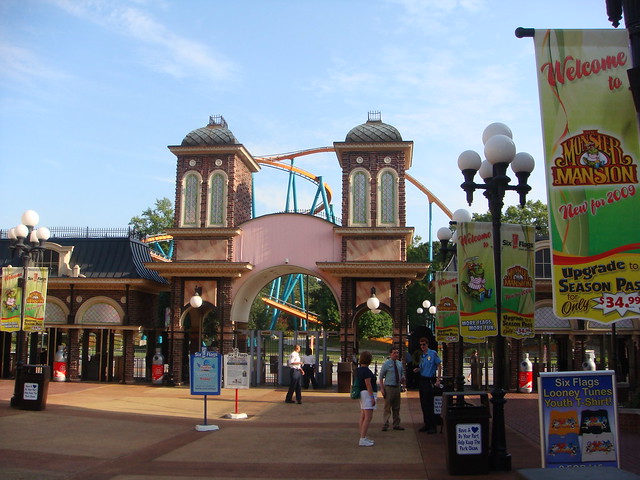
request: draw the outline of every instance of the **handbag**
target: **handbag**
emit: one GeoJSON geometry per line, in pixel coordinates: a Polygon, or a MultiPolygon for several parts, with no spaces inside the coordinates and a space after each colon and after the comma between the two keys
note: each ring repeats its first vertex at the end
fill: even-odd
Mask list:
{"type": "Polygon", "coordinates": [[[360,387],[357,375],[354,374],[354,377],[353,382],[351,387],[350,396],[351,399],[360,399],[360,387]]]}

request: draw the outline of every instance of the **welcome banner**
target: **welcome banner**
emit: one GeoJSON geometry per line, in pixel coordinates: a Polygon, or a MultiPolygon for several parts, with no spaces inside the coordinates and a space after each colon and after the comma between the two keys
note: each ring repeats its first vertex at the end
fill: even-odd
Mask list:
{"type": "Polygon", "coordinates": [[[555,314],[561,318],[582,318],[608,323],[640,314],[640,196],[638,180],[638,129],[632,96],[629,90],[627,71],[631,66],[626,30],[536,30],[535,37],[537,71],[542,119],[553,266],[553,294],[555,314]]]}
{"type": "Polygon", "coordinates": [[[495,297],[495,275],[493,249],[492,223],[484,222],[466,222],[458,224],[457,258],[458,280],[458,292],[460,319],[460,332],[464,338],[469,337],[483,338],[497,335],[498,327],[495,297]]]}
{"type": "Polygon", "coordinates": [[[435,301],[437,309],[436,314],[436,341],[447,343],[457,342],[459,338],[459,322],[458,299],[458,277],[457,272],[445,271],[441,271],[435,273],[435,282],[436,286],[435,297],[435,301]]]}
{"type": "Polygon", "coordinates": [[[27,332],[39,332],[44,331],[44,323],[48,277],[48,269],[43,267],[29,267],[27,270],[27,276],[25,288],[25,312],[23,330],[27,332]]]}
{"type": "Polygon", "coordinates": [[[23,276],[23,268],[9,267],[2,267],[2,299],[1,308],[0,331],[12,332],[21,330],[20,318],[22,305],[22,290],[19,285],[19,281],[23,276]]]}

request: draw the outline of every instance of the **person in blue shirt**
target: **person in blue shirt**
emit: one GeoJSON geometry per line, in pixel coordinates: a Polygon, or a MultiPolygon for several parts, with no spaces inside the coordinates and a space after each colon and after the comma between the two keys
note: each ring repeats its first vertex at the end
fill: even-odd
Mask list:
{"type": "Polygon", "coordinates": [[[414,368],[414,372],[419,374],[419,394],[421,407],[423,414],[424,426],[418,430],[430,434],[436,433],[436,421],[434,413],[434,385],[439,388],[442,371],[441,360],[436,351],[429,348],[427,338],[421,337],[419,343],[421,352],[419,366],[414,368]]]}

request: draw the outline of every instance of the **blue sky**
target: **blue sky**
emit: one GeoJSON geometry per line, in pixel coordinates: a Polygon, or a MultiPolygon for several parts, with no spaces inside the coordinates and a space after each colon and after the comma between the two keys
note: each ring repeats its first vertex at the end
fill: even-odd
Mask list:
{"type": "MultiPolygon", "coordinates": [[[[516,27],[549,28],[612,28],[607,18],[604,0],[327,0],[323,1],[211,0],[1,0],[0,5],[0,161],[4,180],[0,195],[0,229],[15,226],[26,208],[39,211],[41,226],[126,227],[130,219],[162,197],[175,198],[175,159],[166,146],[179,145],[186,134],[207,124],[209,115],[223,115],[236,138],[256,157],[326,146],[343,140],[350,129],[366,121],[368,111],[380,111],[384,122],[395,126],[406,140],[414,141],[414,163],[408,173],[421,182],[453,210],[487,211],[486,199],[477,192],[473,206],[467,208],[456,157],[467,148],[482,151],[481,131],[490,123],[500,120],[511,127],[518,150],[532,153],[537,163],[529,198],[546,201],[542,164],[541,128],[532,38],[519,39],[513,34],[516,27]]],[[[258,215],[284,209],[287,175],[266,167],[255,176],[258,215]]],[[[334,153],[298,158],[296,165],[324,178],[334,190],[334,209],[340,216],[340,169],[334,153]]],[[[428,237],[428,201],[413,185],[407,185],[408,222],[424,240],[428,237]]],[[[316,189],[298,179],[299,206],[309,209],[316,189]]],[[[433,231],[446,224],[447,218],[434,206],[433,231]]],[[[516,193],[507,194],[506,205],[517,203],[516,193]]]]}

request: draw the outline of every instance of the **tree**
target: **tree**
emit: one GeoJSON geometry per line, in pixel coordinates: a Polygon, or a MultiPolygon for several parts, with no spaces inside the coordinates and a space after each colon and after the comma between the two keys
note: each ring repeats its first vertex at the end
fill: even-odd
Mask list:
{"type": "MultiPolygon", "coordinates": [[[[538,200],[534,201],[528,200],[524,207],[511,205],[504,210],[502,217],[502,222],[507,223],[523,225],[529,225],[538,227],[537,235],[541,235],[548,236],[549,232],[548,225],[548,214],[547,205],[538,200]]],[[[492,221],[491,212],[483,214],[473,213],[473,221],[488,222],[492,221]]]]}
{"type": "Polygon", "coordinates": [[[148,208],[139,216],[132,217],[129,223],[139,233],[143,235],[154,235],[162,233],[167,229],[173,227],[174,217],[174,210],[173,205],[170,199],[165,198],[155,200],[155,209],[148,208]]]}

